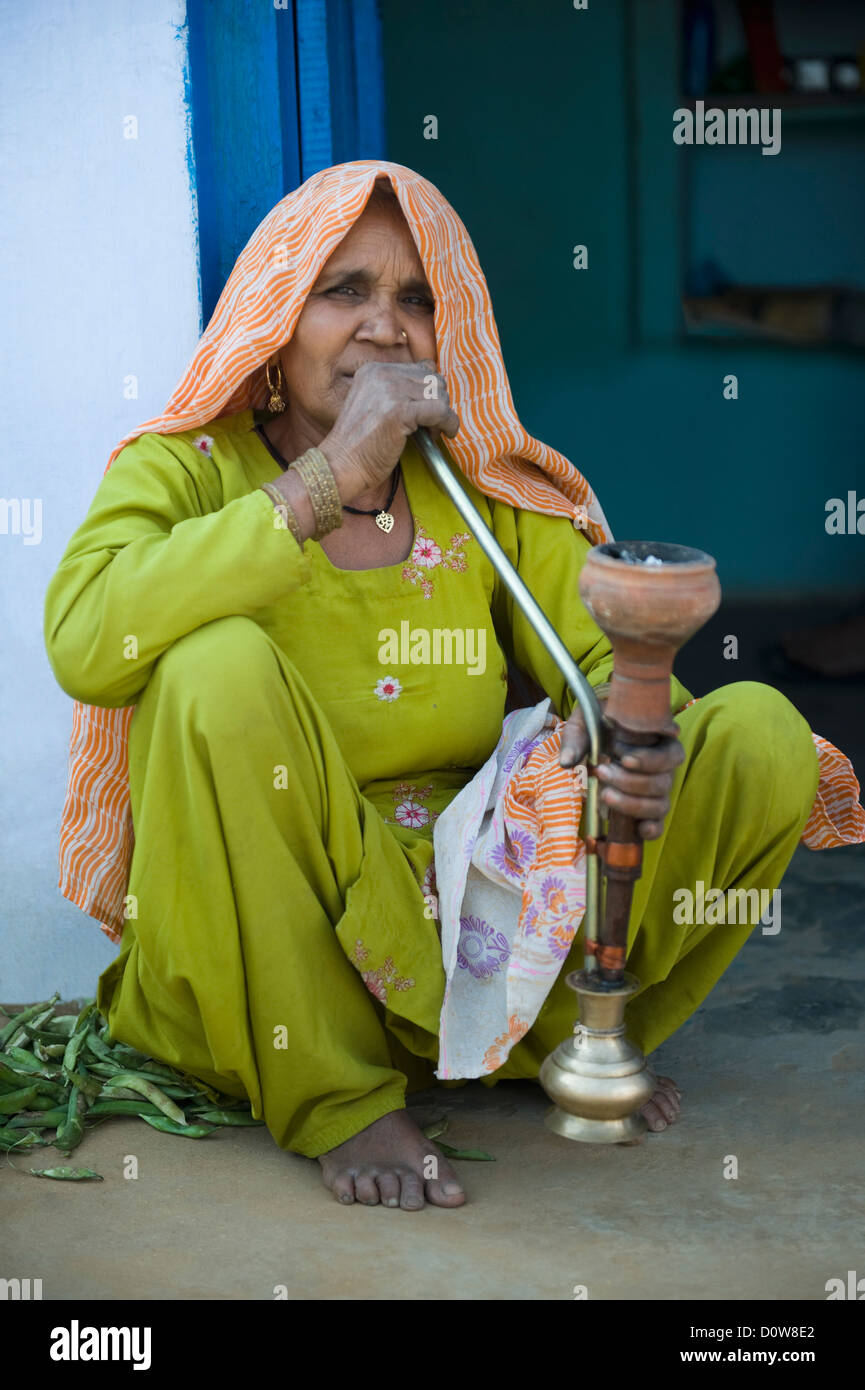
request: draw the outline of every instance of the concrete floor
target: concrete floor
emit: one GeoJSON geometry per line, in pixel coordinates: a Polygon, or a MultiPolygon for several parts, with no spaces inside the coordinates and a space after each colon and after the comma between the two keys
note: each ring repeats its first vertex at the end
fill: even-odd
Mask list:
{"type": "Polygon", "coordinates": [[[863,932],[864,846],[820,853],[798,850],[782,888],[782,929],[777,936],[754,935],[702,1009],[652,1058],[685,1092],[679,1125],[630,1149],[581,1146],[552,1135],[541,1122],[549,1101],[531,1082],[428,1092],[412,1101],[422,1120],[449,1113],[451,1144],[490,1150],[497,1162],[460,1164],[471,1198],[462,1210],[417,1212],[339,1206],[321,1185],[317,1163],[279,1151],[265,1129],[224,1130],[199,1143],[161,1134],[137,1120],[115,1117],[88,1135],[73,1161],[105,1174],[103,1184],[64,1184],[35,1180],[26,1169],[59,1161],[53,1148],[13,1158],[0,1154],[1,1275],[42,1278],[44,1299],[273,1299],[275,1286],[285,1285],[290,1299],[574,1299],[574,1286],[584,1285],[589,1299],[824,1300],[826,1280],[863,1266],[862,1128],[865,1052],[862,1024],[865,936],[863,932]],[[139,1178],[124,1179],[124,1161],[137,1156],[139,1178]],[[738,1158],[738,1180],[724,1179],[725,1161],[738,1158]]]}

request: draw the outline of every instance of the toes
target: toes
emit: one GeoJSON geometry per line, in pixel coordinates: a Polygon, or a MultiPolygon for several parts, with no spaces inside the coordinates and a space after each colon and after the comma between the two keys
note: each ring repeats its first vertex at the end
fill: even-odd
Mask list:
{"type": "Polygon", "coordinates": [[[400,1176],[400,1207],[405,1210],[419,1210],[425,1205],[423,1182],[417,1172],[403,1171],[400,1176]]]}
{"type": "Polygon", "coordinates": [[[663,1130],[667,1127],[667,1122],[654,1100],[647,1103],[641,1110],[641,1112],[646,1120],[649,1129],[653,1132],[659,1132],[663,1130]]]}
{"type": "Polygon", "coordinates": [[[377,1175],[376,1181],[380,1197],[381,1204],[390,1207],[398,1207],[400,1200],[400,1179],[398,1174],[392,1170],[388,1170],[377,1175]]]}
{"type": "Polygon", "coordinates": [[[380,1198],[379,1191],[375,1176],[369,1173],[365,1172],[355,1175],[354,1181],[356,1200],[367,1205],[378,1205],[380,1198]]]}
{"type": "Polygon", "coordinates": [[[426,1185],[428,1200],[433,1204],[448,1207],[453,1207],[463,1205],[466,1199],[465,1191],[458,1182],[450,1182],[428,1181],[426,1185]]]}
{"type": "Polygon", "coordinates": [[[428,1200],[436,1205],[451,1207],[462,1205],[466,1198],[464,1190],[452,1166],[440,1158],[438,1170],[439,1176],[435,1179],[427,1180],[425,1186],[428,1200]]]}
{"type": "Polygon", "coordinates": [[[667,1093],[662,1091],[657,1091],[653,1097],[654,1104],[668,1124],[674,1123],[679,1113],[679,1108],[673,1097],[667,1093]]]}
{"type": "Polygon", "coordinates": [[[333,1183],[332,1188],[335,1197],[343,1204],[352,1204],[355,1200],[355,1187],[353,1177],[351,1173],[345,1172],[338,1175],[333,1183]]]}
{"type": "Polygon", "coordinates": [[[676,1083],[671,1078],[665,1077],[657,1077],[658,1087],[668,1092],[674,1093],[677,1097],[681,1098],[682,1092],[676,1083]]]}

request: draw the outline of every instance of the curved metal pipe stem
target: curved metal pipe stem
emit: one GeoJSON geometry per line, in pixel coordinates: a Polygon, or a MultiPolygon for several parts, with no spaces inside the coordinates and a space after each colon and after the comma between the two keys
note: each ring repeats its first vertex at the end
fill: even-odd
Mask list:
{"type": "MultiPolygon", "coordinates": [[[[516,570],[479,512],[458,481],[443,454],[426,429],[421,426],[412,436],[430,470],[461,515],[480,546],[558,668],[582,712],[588,737],[587,770],[598,765],[601,746],[601,711],[596,695],[553,626],[516,570]]],[[[600,916],[600,880],[597,853],[587,853],[586,886],[585,937],[597,941],[600,916]]],[[[599,834],[598,779],[590,774],[587,778],[585,819],[587,835],[596,843],[599,834]]],[[[585,967],[589,974],[598,968],[595,956],[586,956],[585,967]]]]}

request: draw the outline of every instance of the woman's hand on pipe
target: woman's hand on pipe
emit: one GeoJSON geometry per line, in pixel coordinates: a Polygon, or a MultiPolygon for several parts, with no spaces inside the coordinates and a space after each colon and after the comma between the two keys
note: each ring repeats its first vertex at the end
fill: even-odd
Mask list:
{"type": "MultiPolygon", "coordinates": [[[[669,799],[675,770],[684,760],[684,751],[677,736],[668,736],[651,746],[633,746],[621,760],[612,760],[604,753],[596,772],[601,786],[599,801],[606,811],[615,810],[635,819],[640,837],[647,840],[659,838],[663,832],[663,822],[670,808],[669,799]]],[[[588,750],[588,739],[581,711],[577,705],[562,729],[560,765],[565,767],[574,766],[583,761],[588,750]]]]}
{"type": "Polygon", "coordinates": [[[330,464],[343,505],[364,493],[376,489],[389,478],[404,449],[407,438],[420,426],[427,427],[434,436],[441,433],[453,438],[460,428],[459,418],[449,403],[447,386],[432,360],[427,359],[412,363],[366,362],[355,371],[336,421],[319,446],[330,464]]]}

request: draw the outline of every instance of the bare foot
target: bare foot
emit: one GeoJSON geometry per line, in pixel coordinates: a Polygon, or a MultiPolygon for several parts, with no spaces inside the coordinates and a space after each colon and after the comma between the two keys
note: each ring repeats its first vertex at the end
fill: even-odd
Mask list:
{"type": "Polygon", "coordinates": [[[680,1112],[681,1092],[674,1081],[667,1077],[657,1077],[658,1088],[649,1102],[641,1108],[641,1113],[646,1118],[649,1130],[659,1132],[677,1120],[680,1112]]]}
{"type": "Polygon", "coordinates": [[[426,1137],[405,1110],[396,1110],[382,1117],[345,1142],[319,1157],[325,1184],[342,1203],[380,1204],[409,1211],[422,1209],[425,1201],[444,1208],[464,1205],[466,1194],[454,1170],[431,1140],[426,1137]]]}
{"type": "MultiPolygon", "coordinates": [[[[667,1077],[657,1077],[657,1088],[652,1097],[641,1109],[640,1113],[645,1117],[649,1130],[653,1132],[661,1132],[676,1121],[680,1112],[681,1092],[674,1081],[667,1077]]],[[[632,1146],[642,1143],[645,1136],[643,1135],[636,1139],[621,1142],[621,1146],[632,1146]]]]}

